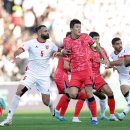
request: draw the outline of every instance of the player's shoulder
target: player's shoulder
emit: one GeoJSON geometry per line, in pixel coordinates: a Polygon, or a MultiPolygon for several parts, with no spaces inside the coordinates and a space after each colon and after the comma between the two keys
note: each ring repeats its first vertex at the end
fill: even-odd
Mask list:
{"type": "Polygon", "coordinates": [[[114,51],[110,53],[110,57],[112,58],[116,56],[115,55],[114,51]]]}
{"type": "Polygon", "coordinates": [[[28,45],[26,44],[30,45],[36,42],[36,39],[31,39],[26,41],[25,42],[24,40],[23,45],[28,45]]]}
{"type": "Polygon", "coordinates": [[[68,36],[63,39],[64,41],[72,39],[71,38],[69,34],[68,36]]]}
{"type": "Polygon", "coordinates": [[[82,38],[87,37],[91,37],[86,33],[82,33],[81,32],[80,37],[84,37],[82,38]]]}

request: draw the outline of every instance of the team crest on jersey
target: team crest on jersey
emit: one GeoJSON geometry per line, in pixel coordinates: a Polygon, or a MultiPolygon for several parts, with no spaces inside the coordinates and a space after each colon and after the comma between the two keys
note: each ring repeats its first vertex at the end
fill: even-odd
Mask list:
{"type": "Polygon", "coordinates": [[[44,46],[47,48],[45,49],[49,49],[49,45],[44,46]]]}

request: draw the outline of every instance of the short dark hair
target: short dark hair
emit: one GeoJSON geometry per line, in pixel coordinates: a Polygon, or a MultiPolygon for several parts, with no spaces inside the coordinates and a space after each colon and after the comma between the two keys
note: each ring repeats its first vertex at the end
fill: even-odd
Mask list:
{"type": "Polygon", "coordinates": [[[75,24],[81,24],[81,23],[78,19],[74,19],[70,21],[70,28],[73,28],[75,24]]]}
{"type": "Polygon", "coordinates": [[[115,42],[121,40],[119,37],[114,37],[116,38],[113,38],[111,42],[113,46],[115,43],[115,42]]]}
{"type": "Polygon", "coordinates": [[[43,27],[47,27],[44,25],[39,25],[39,26],[35,28],[35,32],[37,32],[43,27]]]}
{"type": "Polygon", "coordinates": [[[89,36],[93,38],[93,37],[97,37],[100,36],[98,32],[91,32],[90,31],[89,36]]]}

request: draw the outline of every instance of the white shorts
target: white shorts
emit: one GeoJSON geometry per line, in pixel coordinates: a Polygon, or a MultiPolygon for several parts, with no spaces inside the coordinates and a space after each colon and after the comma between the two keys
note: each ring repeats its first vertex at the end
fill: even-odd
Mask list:
{"type": "Polygon", "coordinates": [[[48,76],[46,76],[42,78],[40,77],[41,78],[35,77],[33,75],[26,73],[23,78],[20,82],[20,84],[24,85],[25,86],[29,89],[33,88],[31,87],[36,87],[36,88],[40,93],[49,95],[50,93],[50,77],[48,76]]]}
{"type": "Polygon", "coordinates": [[[130,86],[130,76],[128,75],[129,76],[125,75],[119,75],[119,79],[120,85],[126,85],[130,86]]]}

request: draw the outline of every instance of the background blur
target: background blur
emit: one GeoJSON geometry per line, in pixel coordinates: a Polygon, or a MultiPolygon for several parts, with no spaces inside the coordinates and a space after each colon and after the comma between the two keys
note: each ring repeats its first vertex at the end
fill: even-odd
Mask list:
{"type": "MultiPolygon", "coordinates": [[[[27,57],[25,53],[21,56],[22,60],[19,60],[17,64],[12,64],[9,60],[12,56],[14,52],[18,47],[22,46],[23,41],[30,39],[35,36],[34,29],[37,25],[43,24],[47,26],[50,32],[50,36],[52,41],[59,46],[62,46],[62,41],[65,36],[66,32],[69,31],[69,24],[70,20],[74,18],[78,18],[82,23],[82,32],[88,33],[91,31],[95,31],[99,32],[101,44],[107,51],[109,55],[113,50],[111,46],[111,41],[113,37],[118,36],[121,38],[124,44],[129,40],[130,32],[130,19],[129,15],[130,9],[130,0],[0,0],[0,96],[4,98],[8,104],[11,98],[10,94],[14,94],[16,89],[17,81],[19,81],[23,75],[27,61],[27,57]]],[[[120,93],[119,86],[118,77],[116,72],[113,73],[110,78],[107,79],[113,90],[117,101],[117,108],[123,108],[125,103],[123,98],[120,93]]],[[[56,97],[51,99],[55,100],[57,96],[53,93],[57,91],[55,87],[54,88],[54,83],[52,83],[52,95],[56,97]]],[[[30,99],[34,99],[35,91],[30,98],[30,99]]],[[[52,65],[58,61],[56,60],[52,60],[52,65]]],[[[32,100],[33,105],[34,101],[32,100]]]]}

